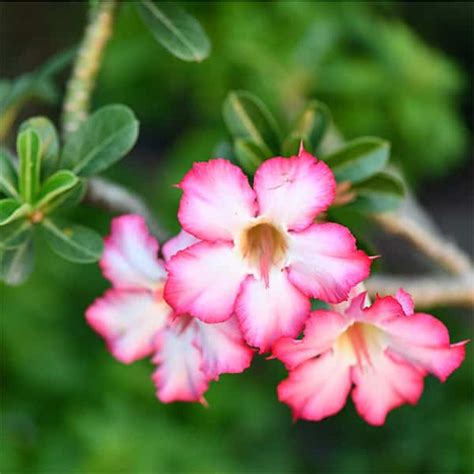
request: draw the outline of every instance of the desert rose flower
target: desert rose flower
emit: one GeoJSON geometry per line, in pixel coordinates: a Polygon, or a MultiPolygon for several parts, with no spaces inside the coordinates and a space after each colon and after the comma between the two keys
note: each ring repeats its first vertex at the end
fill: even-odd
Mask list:
{"type": "MultiPolygon", "coordinates": [[[[196,401],[205,402],[203,396],[211,380],[216,380],[220,374],[241,372],[250,365],[253,352],[245,343],[235,316],[219,324],[207,324],[186,315],[176,316],[163,298],[163,287],[167,274],[162,260],[157,257],[159,247],[157,241],[149,234],[143,218],[137,215],[126,215],[113,219],[111,234],[105,241],[105,249],[100,264],[105,277],[112,281],[113,287],[87,309],[86,316],[88,323],[105,339],[112,354],[121,362],[128,363],[147,356],[152,356],[152,361],[158,366],[153,376],[157,389],[157,396],[162,402],[183,401],[196,401]]],[[[163,254],[166,260],[176,252],[196,241],[184,231],[163,246],[163,254]]]]}
{"type": "Polygon", "coordinates": [[[273,354],[283,362],[289,371],[289,377],[278,385],[278,398],[292,407],[294,418],[317,421],[337,413],[342,409],[353,386],[352,398],[359,415],[372,425],[382,425],[389,411],[405,403],[416,404],[422,394],[424,377],[430,372],[443,381],[461,364],[465,355],[465,342],[450,344],[448,331],[440,321],[428,314],[415,313],[411,297],[400,289],[395,297],[377,298],[371,306],[366,305],[367,298],[365,292],[356,296],[347,304],[338,305],[332,311],[324,310],[314,311],[306,324],[303,340],[283,338],[274,345],[273,354]]]}
{"type": "Polygon", "coordinates": [[[329,167],[302,149],[297,156],[289,158],[278,157],[267,160],[256,171],[252,188],[242,170],[225,159],[214,159],[208,162],[195,163],[179,185],[183,192],[178,215],[182,228],[200,241],[178,253],[166,265],[169,275],[165,288],[165,298],[178,314],[189,314],[209,323],[227,321],[235,312],[248,343],[265,353],[280,336],[296,336],[301,330],[310,312],[310,296],[333,304],[346,299],[352,287],[367,277],[370,271],[370,260],[364,252],[357,250],[355,240],[346,227],[333,223],[315,223],[315,217],[327,209],[335,197],[335,179],[329,167]]]}

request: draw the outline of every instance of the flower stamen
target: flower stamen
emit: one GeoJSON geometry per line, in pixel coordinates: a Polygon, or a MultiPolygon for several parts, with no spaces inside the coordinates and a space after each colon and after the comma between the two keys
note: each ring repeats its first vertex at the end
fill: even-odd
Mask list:
{"type": "Polygon", "coordinates": [[[288,246],[286,239],[280,230],[276,228],[272,223],[262,222],[244,230],[241,240],[240,247],[243,256],[251,266],[259,270],[260,276],[264,281],[266,287],[269,287],[269,276],[272,265],[278,265],[285,257],[288,246]]]}

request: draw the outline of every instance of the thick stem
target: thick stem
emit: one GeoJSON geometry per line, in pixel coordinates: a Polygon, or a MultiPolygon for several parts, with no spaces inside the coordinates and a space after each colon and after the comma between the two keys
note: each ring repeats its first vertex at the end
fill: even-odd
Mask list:
{"type": "Polygon", "coordinates": [[[79,126],[87,117],[89,110],[91,97],[105,47],[111,35],[115,6],[115,0],[102,0],[97,7],[91,9],[89,16],[89,21],[74,65],[72,74],[68,83],[63,107],[62,120],[63,137],[77,130],[79,126]]]}

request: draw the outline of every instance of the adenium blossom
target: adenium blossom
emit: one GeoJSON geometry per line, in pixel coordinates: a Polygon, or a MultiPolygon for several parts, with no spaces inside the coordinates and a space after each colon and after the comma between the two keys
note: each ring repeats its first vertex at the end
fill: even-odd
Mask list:
{"type": "MultiPolygon", "coordinates": [[[[100,264],[104,275],[114,286],[86,310],[87,321],[106,341],[111,353],[121,362],[130,363],[143,357],[152,356],[152,360],[158,367],[152,376],[157,388],[157,396],[162,402],[183,401],[198,401],[205,403],[203,396],[211,380],[217,380],[221,373],[240,373],[249,366],[254,352],[246,345],[235,316],[219,324],[208,324],[187,315],[175,315],[163,298],[163,287],[167,275],[163,261],[157,257],[159,247],[157,241],[149,234],[143,218],[137,215],[126,215],[114,219],[110,236],[105,239],[105,248],[100,264]]],[[[162,246],[165,260],[195,241],[193,237],[183,232],[162,246]]]]}
{"type": "Polygon", "coordinates": [[[336,223],[315,223],[315,218],[329,207],[335,197],[335,179],[328,166],[302,149],[298,155],[290,158],[277,157],[265,161],[255,173],[252,188],[242,170],[225,159],[215,159],[201,163],[195,163],[179,185],[183,192],[178,214],[181,226],[198,241],[186,249],[177,253],[166,265],[169,275],[165,288],[165,298],[178,314],[185,313],[209,323],[223,322],[236,313],[247,342],[265,353],[280,336],[296,336],[301,330],[310,312],[310,296],[334,304],[346,299],[352,287],[367,277],[370,271],[370,259],[364,252],[357,250],[355,240],[347,228],[336,223]]]}
{"type": "Polygon", "coordinates": [[[466,341],[456,344],[450,344],[448,331],[441,322],[429,314],[415,313],[412,298],[404,291],[400,289],[395,297],[377,298],[371,306],[366,305],[366,293],[362,292],[345,304],[337,305],[331,310],[314,311],[306,324],[303,339],[282,338],[273,346],[273,354],[283,362],[289,371],[289,377],[278,385],[278,398],[292,408],[295,418],[317,421],[337,413],[342,409],[353,386],[352,398],[359,415],[372,425],[382,425],[389,411],[405,403],[416,404],[422,394],[424,377],[430,372],[443,381],[460,365],[464,358],[466,341]]]}

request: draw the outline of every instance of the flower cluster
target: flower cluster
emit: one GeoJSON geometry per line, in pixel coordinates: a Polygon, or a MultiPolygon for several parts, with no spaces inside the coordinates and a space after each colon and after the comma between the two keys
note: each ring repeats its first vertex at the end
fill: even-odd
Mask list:
{"type": "Polygon", "coordinates": [[[204,401],[203,395],[211,380],[217,380],[221,373],[240,373],[248,367],[255,352],[267,353],[281,360],[289,371],[289,377],[278,386],[278,398],[292,407],[295,418],[319,420],[336,413],[343,407],[350,391],[359,414],[370,424],[382,424],[389,410],[404,403],[416,403],[422,393],[424,376],[429,372],[443,380],[463,362],[465,342],[451,345],[446,327],[432,316],[415,312],[410,296],[401,289],[395,297],[377,298],[371,306],[361,283],[370,275],[371,258],[356,247],[355,239],[345,226],[316,219],[334,202],[336,183],[330,168],[302,149],[296,157],[268,159],[256,171],[252,187],[240,168],[221,158],[195,164],[178,186],[183,190],[178,217],[183,230],[161,248],[164,261],[158,258],[158,245],[140,216],[128,215],[113,219],[111,235],[106,239],[101,268],[114,287],[87,309],[86,317],[90,325],[104,337],[113,355],[125,364],[149,355],[158,367],[153,376],[160,401],[204,401]],[[326,302],[331,309],[310,312],[312,298],[326,302]]]}

